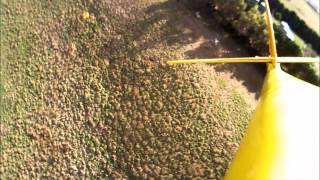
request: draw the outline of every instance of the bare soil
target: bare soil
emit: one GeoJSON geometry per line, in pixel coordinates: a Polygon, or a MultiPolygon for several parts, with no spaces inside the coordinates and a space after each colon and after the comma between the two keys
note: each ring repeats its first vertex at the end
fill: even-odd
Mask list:
{"type": "MultiPolygon", "coordinates": [[[[184,52],[186,59],[202,58],[241,57],[249,57],[247,50],[233,39],[229,35],[226,31],[219,26],[214,19],[206,16],[202,16],[200,11],[200,17],[194,12],[188,9],[178,2],[173,4],[177,10],[182,20],[177,27],[182,31],[184,36],[180,36],[181,43],[184,47],[184,52]]],[[[214,64],[212,67],[222,79],[229,83],[246,97],[252,108],[255,108],[263,84],[264,76],[257,68],[254,64],[250,63],[233,64],[229,63],[224,63],[222,64],[214,64]]]]}

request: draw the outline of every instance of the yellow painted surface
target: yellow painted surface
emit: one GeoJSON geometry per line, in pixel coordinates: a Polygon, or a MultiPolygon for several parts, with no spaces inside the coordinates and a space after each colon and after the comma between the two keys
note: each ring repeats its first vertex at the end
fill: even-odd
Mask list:
{"type": "Polygon", "coordinates": [[[272,58],[273,56],[272,62],[273,66],[276,66],[276,60],[277,54],[276,43],[274,34],[272,18],[271,12],[269,7],[269,3],[268,0],[265,0],[265,3],[266,7],[267,7],[265,12],[266,22],[268,33],[269,47],[269,51],[272,58]]]}
{"type": "Polygon", "coordinates": [[[285,73],[278,66],[275,68],[269,68],[265,82],[259,102],[240,147],[225,177],[226,180],[265,180],[306,179],[319,179],[319,87],[310,84],[295,78],[285,73]]]}
{"type": "MultiPolygon", "coordinates": [[[[271,57],[247,57],[243,58],[223,58],[203,59],[197,59],[177,60],[173,60],[166,62],[169,64],[198,64],[217,63],[267,63],[272,62],[273,58],[271,57]]],[[[277,57],[277,62],[280,63],[318,63],[320,62],[320,58],[318,57],[313,58],[311,57],[277,57]]]]}
{"type": "Polygon", "coordinates": [[[320,61],[320,57],[277,57],[277,62],[282,63],[319,63],[320,61]]]}
{"type": "Polygon", "coordinates": [[[193,64],[210,63],[243,63],[247,62],[252,63],[262,63],[271,62],[272,60],[272,58],[268,57],[251,57],[253,58],[247,57],[243,57],[245,58],[223,58],[205,59],[199,59],[181,60],[174,60],[168,61],[168,64],[193,64]]]}

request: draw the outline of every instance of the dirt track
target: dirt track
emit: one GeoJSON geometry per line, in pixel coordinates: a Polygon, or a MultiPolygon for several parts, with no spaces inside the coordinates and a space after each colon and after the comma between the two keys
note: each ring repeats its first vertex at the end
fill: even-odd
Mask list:
{"type": "MultiPolygon", "coordinates": [[[[247,50],[230,38],[227,32],[218,25],[214,19],[210,19],[207,17],[200,16],[186,8],[181,3],[174,3],[172,8],[176,9],[181,17],[182,21],[179,26],[185,36],[181,36],[181,43],[184,47],[184,53],[187,58],[210,58],[233,57],[249,57],[247,50]]],[[[254,108],[258,100],[259,94],[262,87],[264,77],[253,64],[243,64],[223,64],[211,65],[214,69],[225,81],[230,83],[240,91],[247,99],[251,103],[251,107],[254,108]]]]}

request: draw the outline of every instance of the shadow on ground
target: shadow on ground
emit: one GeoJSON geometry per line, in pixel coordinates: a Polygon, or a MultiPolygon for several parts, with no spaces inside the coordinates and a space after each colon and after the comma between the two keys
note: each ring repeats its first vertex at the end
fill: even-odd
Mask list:
{"type": "MultiPolygon", "coordinates": [[[[180,25],[182,32],[186,32],[188,36],[181,38],[184,45],[186,45],[186,49],[185,54],[186,58],[200,58],[245,57],[250,57],[251,53],[243,46],[237,43],[235,39],[232,39],[232,35],[229,34],[219,25],[217,20],[206,9],[192,8],[188,7],[185,2],[175,3],[175,4],[182,18],[182,22],[180,25]]],[[[231,78],[235,79],[243,84],[249,92],[255,94],[255,99],[258,99],[262,88],[265,71],[263,67],[264,65],[260,66],[256,64],[246,63],[240,64],[221,64],[213,65],[215,70],[222,73],[231,73],[231,78]]],[[[198,6],[202,8],[207,6],[198,6]]]]}

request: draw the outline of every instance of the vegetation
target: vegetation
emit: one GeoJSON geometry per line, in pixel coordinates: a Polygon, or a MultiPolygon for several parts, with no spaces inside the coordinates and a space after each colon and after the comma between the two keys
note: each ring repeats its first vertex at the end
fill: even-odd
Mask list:
{"type": "Polygon", "coordinates": [[[283,2],[277,1],[270,1],[270,5],[273,11],[274,11],[281,15],[275,17],[279,19],[279,20],[283,20],[287,22],[294,31],[296,33],[307,43],[310,43],[315,51],[320,54],[320,37],[317,32],[309,27],[304,20],[301,19],[294,11],[290,10],[281,3],[283,2]]]}
{"type": "MultiPolygon", "coordinates": [[[[221,22],[224,26],[228,26],[234,30],[241,39],[245,39],[245,41],[249,46],[249,48],[254,49],[260,55],[264,55],[268,54],[267,41],[267,34],[265,22],[264,17],[260,13],[258,9],[257,3],[248,3],[252,1],[241,0],[237,1],[230,1],[226,2],[225,0],[211,0],[213,14],[221,17],[221,22]]],[[[290,40],[277,22],[275,22],[274,26],[277,43],[277,47],[278,55],[283,56],[302,56],[304,55],[300,46],[295,42],[290,40]]],[[[289,73],[293,75],[306,81],[319,86],[320,84],[319,73],[315,70],[315,66],[312,64],[294,64],[290,65],[286,64],[283,64],[283,69],[289,73]]]]}
{"type": "Polygon", "coordinates": [[[75,1],[1,0],[1,94],[0,169],[1,179],[36,179],[45,178],[82,179],[91,178],[98,179],[107,178],[114,179],[129,178],[150,179],[154,178],[171,179],[203,178],[210,179],[221,179],[237,148],[246,126],[250,111],[244,99],[231,86],[219,79],[209,66],[201,65],[172,67],[165,64],[165,60],[182,57],[180,45],[176,43],[180,32],[174,28],[179,18],[172,7],[172,2],[153,1],[122,1],[91,0],[75,1]]]}
{"type": "MultiPolygon", "coordinates": [[[[318,68],[313,64],[304,63],[294,64],[286,63],[288,64],[281,64],[282,68],[282,69],[299,78],[319,86],[320,84],[320,76],[318,68]]],[[[299,44],[295,43],[298,41],[292,41],[286,37],[286,35],[280,27],[279,23],[276,20],[274,28],[277,41],[277,42],[280,46],[277,47],[277,48],[279,55],[284,56],[302,56],[303,54],[301,50],[302,48],[299,44]],[[286,46],[281,46],[282,44],[286,44],[286,46]]]]}
{"type": "Polygon", "coordinates": [[[294,11],[301,20],[305,21],[306,24],[313,30],[319,34],[320,33],[319,28],[319,23],[320,18],[316,10],[312,7],[308,1],[293,0],[289,1],[285,0],[280,0],[281,3],[289,10],[290,10],[294,11]],[[310,18],[311,17],[313,18],[310,18]]]}

